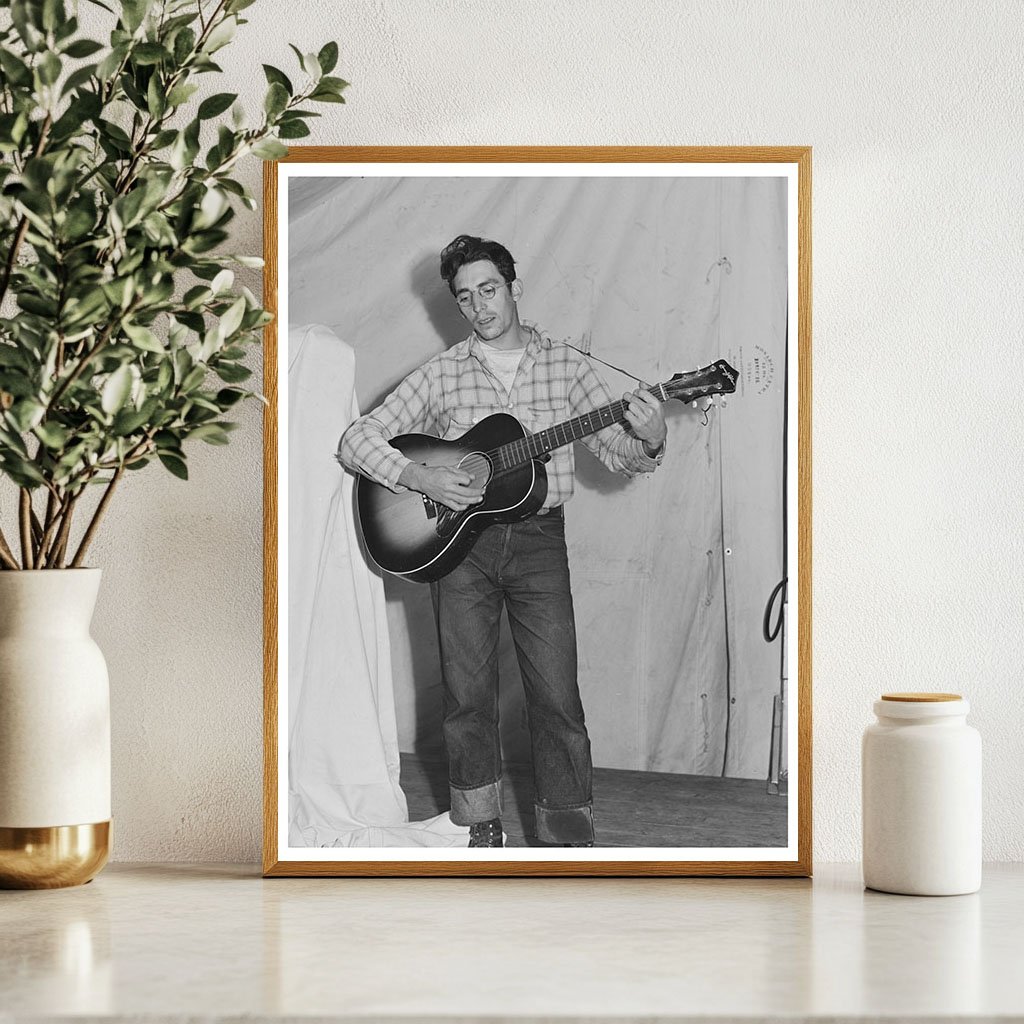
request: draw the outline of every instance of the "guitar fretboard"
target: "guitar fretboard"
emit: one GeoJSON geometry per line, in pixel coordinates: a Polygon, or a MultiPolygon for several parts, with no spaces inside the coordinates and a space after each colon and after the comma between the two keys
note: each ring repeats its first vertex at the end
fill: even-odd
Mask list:
{"type": "MultiPolygon", "coordinates": [[[[618,400],[539,432],[503,445],[490,454],[498,471],[512,469],[557,448],[563,447],[613,424],[625,422],[626,401],[618,400]]],[[[661,401],[668,399],[664,385],[659,385],[646,390],[661,401]]]]}

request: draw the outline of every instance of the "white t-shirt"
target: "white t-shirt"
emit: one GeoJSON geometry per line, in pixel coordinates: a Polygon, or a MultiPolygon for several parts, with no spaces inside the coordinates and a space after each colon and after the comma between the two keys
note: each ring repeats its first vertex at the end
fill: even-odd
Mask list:
{"type": "Polygon", "coordinates": [[[505,390],[506,394],[511,394],[512,388],[520,362],[525,351],[525,347],[511,350],[500,349],[481,341],[480,350],[486,362],[488,369],[499,379],[505,390]]]}

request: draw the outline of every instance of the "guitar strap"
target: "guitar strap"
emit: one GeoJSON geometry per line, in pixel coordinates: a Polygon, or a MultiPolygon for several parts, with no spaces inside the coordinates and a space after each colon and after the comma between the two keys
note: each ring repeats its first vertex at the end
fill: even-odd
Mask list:
{"type": "MultiPolygon", "coordinates": [[[[558,343],[573,349],[579,352],[588,358],[596,361],[636,381],[644,387],[649,389],[650,385],[645,381],[629,372],[594,355],[590,352],[563,340],[558,343]]],[[[713,400],[710,400],[708,405],[702,410],[703,416],[703,426],[709,426],[709,421],[707,414],[714,404],[713,400]]],[[[694,402],[694,408],[696,408],[696,403],[694,402]]]]}
{"type": "Polygon", "coordinates": [[[629,372],[594,355],[590,352],[563,340],[558,343],[573,349],[579,352],[588,358],[596,361],[636,381],[645,387],[650,387],[645,381],[629,372]]]}

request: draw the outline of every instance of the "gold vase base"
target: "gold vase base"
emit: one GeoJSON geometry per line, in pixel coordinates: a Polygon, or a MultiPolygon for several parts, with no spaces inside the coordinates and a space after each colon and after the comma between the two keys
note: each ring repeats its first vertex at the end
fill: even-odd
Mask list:
{"type": "Polygon", "coordinates": [[[0,827],[0,889],[43,889],[76,886],[92,880],[109,860],[111,825],[110,820],[91,824],[28,828],[0,827]]]}

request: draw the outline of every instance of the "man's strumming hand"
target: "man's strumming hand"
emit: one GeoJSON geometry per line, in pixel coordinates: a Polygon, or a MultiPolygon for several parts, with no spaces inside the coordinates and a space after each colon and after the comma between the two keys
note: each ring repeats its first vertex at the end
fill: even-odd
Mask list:
{"type": "Polygon", "coordinates": [[[479,503],[483,497],[483,489],[475,485],[472,477],[468,472],[452,467],[431,467],[411,462],[402,472],[398,480],[399,484],[424,494],[434,501],[454,510],[460,511],[479,503]]]}

